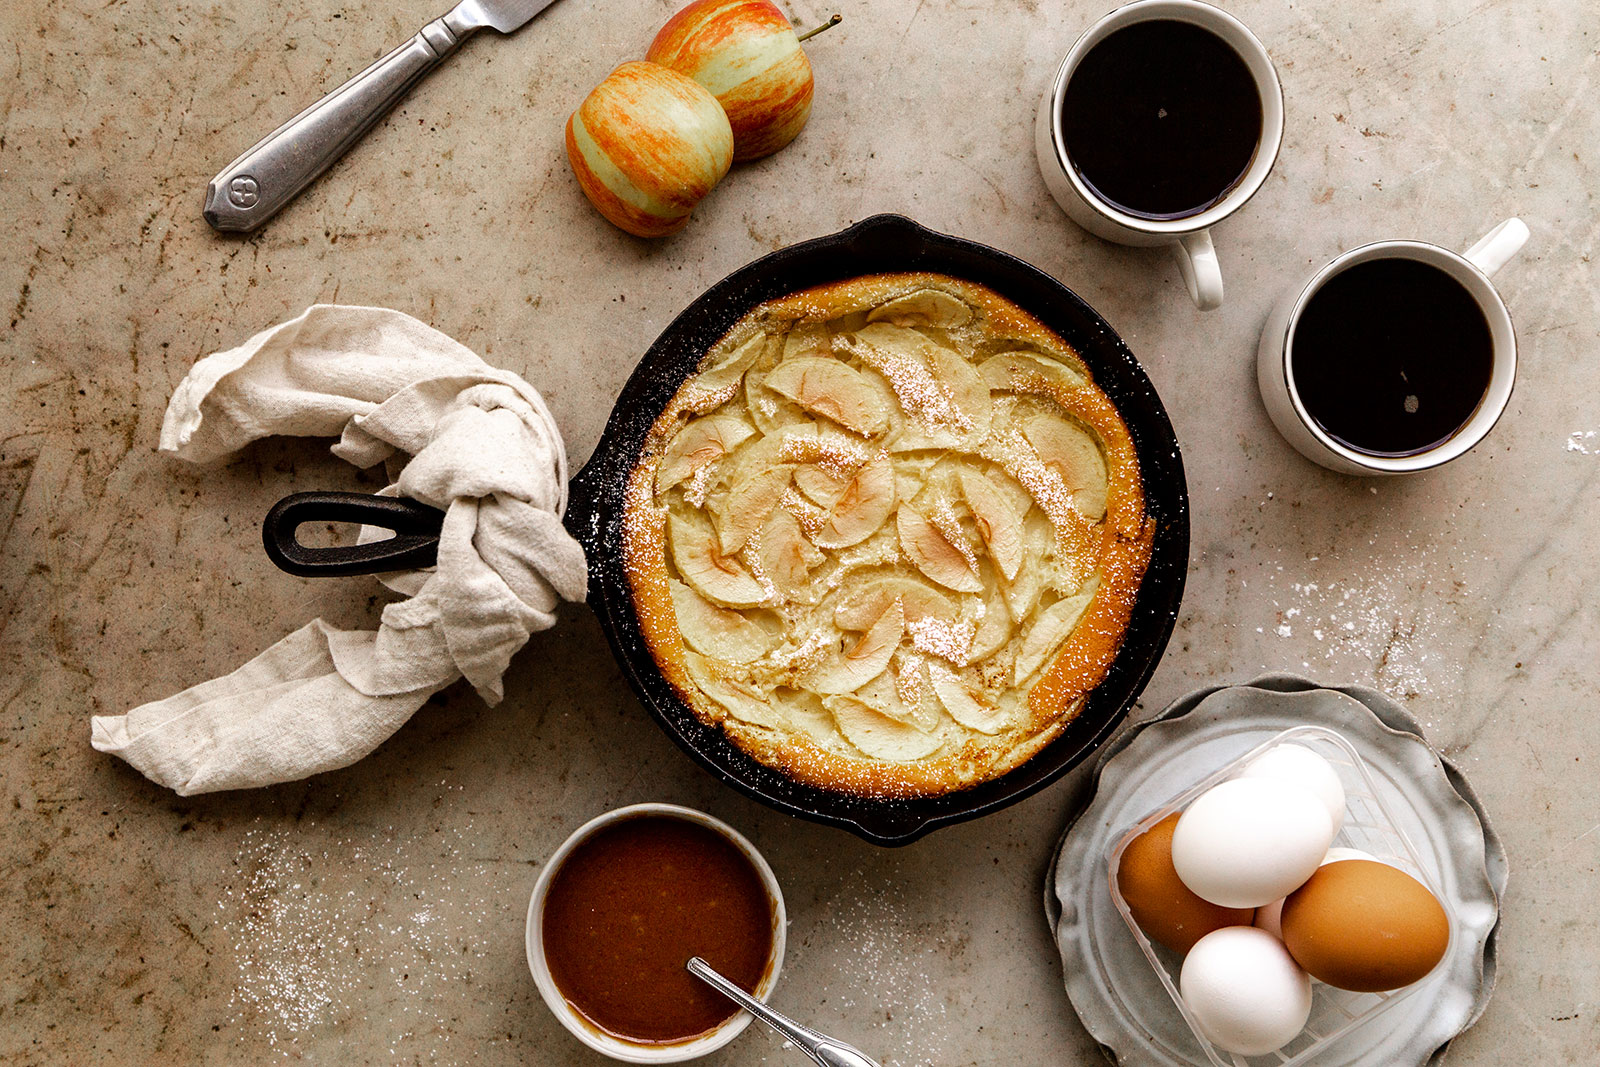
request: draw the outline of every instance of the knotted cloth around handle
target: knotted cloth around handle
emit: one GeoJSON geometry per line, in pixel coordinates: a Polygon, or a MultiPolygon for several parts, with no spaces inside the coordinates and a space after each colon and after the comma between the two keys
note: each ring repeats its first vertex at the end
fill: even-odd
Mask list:
{"type": "Polygon", "coordinates": [[[197,362],[172,396],[162,428],[160,450],[194,463],[212,463],[267,435],[338,436],[333,453],[360,467],[404,464],[384,494],[408,496],[446,511],[435,569],[384,575],[384,583],[409,597],[384,608],[378,630],[346,631],[315,619],[231,673],[122,715],[93,717],[91,743],[182,795],[281,783],[349,765],[386,740],[434,693],[464,675],[490,706],[502,699],[502,674],[531,633],[551,627],[560,600],[583,601],[588,578],[583,550],[560,523],[567,495],[567,462],[562,437],[538,392],[518,375],[492,367],[460,344],[408,315],[382,308],[314,305],[298,317],[197,362]]]}

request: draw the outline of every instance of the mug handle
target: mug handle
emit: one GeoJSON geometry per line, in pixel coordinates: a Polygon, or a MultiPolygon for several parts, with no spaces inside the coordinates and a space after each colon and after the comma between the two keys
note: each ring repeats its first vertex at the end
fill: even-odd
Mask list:
{"type": "Polygon", "coordinates": [[[1518,217],[1511,217],[1497,225],[1462,255],[1486,276],[1492,276],[1521,249],[1530,236],[1529,228],[1518,217]]]}
{"type": "Polygon", "coordinates": [[[1224,289],[1219,263],[1209,230],[1201,230],[1196,232],[1182,235],[1171,246],[1185,284],[1198,309],[1205,311],[1214,310],[1222,305],[1224,289]]]}

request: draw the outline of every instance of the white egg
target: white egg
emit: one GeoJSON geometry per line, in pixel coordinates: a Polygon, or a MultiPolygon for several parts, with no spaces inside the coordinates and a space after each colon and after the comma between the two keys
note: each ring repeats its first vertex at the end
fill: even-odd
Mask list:
{"type": "Polygon", "coordinates": [[[1274,778],[1239,778],[1219,784],[1197,798],[1181,816],[1175,828],[1171,846],[1172,860],[1178,877],[1192,892],[1211,903],[1234,908],[1259,907],[1290,894],[1308,879],[1326,853],[1334,833],[1331,819],[1321,801],[1310,791],[1274,778]]]}
{"type": "Polygon", "coordinates": [[[1274,747],[1252,761],[1243,772],[1242,777],[1260,777],[1280,779],[1311,790],[1325,805],[1332,820],[1335,834],[1342,826],[1345,814],[1346,796],[1337,771],[1321,756],[1309,749],[1300,745],[1286,743],[1274,747]]]}
{"type": "Polygon", "coordinates": [[[1183,961],[1179,982],[1182,999],[1203,1034],[1214,1044],[1229,1052],[1250,1056],[1266,1054],[1285,1045],[1303,1030],[1310,1012],[1312,998],[1310,980],[1277,938],[1260,929],[1240,926],[1215,930],[1195,944],[1183,961]]]}
{"type": "MultiPolygon", "coordinates": [[[[1258,908],[1252,924],[1257,928],[1265,930],[1280,938],[1282,937],[1281,922],[1281,914],[1286,898],[1281,898],[1258,908]]],[[[1354,859],[1377,860],[1371,855],[1361,850],[1338,846],[1329,848],[1318,867],[1334,862],[1354,859]]]]}

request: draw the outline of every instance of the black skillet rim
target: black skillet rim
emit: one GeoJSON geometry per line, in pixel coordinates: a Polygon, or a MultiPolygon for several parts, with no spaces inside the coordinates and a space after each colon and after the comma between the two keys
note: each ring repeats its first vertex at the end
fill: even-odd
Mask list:
{"type": "Polygon", "coordinates": [[[644,356],[620,394],[595,453],[574,479],[566,524],[587,548],[590,572],[589,599],[629,685],[659,725],[689,756],[724,783],[781,812],[844,829],[880,846],[903,846],[939,828],[997,811],[1042,790],[1089,757],[1124,719],[1158,665],[1176,620],[1188,567],[1189,534],[1187,490],[1178,442],[1155,389],[1116,330],[1065,285],[1022,260],[988,246],[929,230],[902,216],[878,214],[837,233],[787,247],[753,261],[711,287],[671,322],[644,356]],[[873,273],[922,270],[946,273],[985,284],[1025,308],[1072,343],[1122,414],[1134,441],[1144,481],[1147,511],[1157,524],[1154,550],[1121,647],[1106,677],[1062,735],[1020,767],[978,787],[936,797],[888,800],[857,797],[798,784],[742,752],[717,728],[702,724],[662,675],[641,636],[622,562],[621,527],[626,483],[654,420],[710,348],[744,313],[766,300],[832,281],[873,273]]]}

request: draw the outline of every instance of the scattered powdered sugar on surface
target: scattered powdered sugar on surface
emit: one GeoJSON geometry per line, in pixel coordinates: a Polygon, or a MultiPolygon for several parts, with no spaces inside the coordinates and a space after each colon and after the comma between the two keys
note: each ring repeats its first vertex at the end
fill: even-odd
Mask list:
{"type": "Polygon", "coordinates": [[[261,824],[245,832],[231,876],[223,884],[215,908],[235,972],[229,1019],[240,1046],[300,1058],[307,1040],[344,1045],[341,1029],[377,1010],[386,1017],[373,1028],[388,1035],[388,1054],[411,1053],[437,1059],[451,1038],[451,1021],[469,1001],[474,969],[488,953],[489,888],[459,878],[463,859],[461,829],[411,839],[392,827],[326,840],[311,819],[291,825],[261,824]]]}
{"type": "Polygon", "coordinates": [[[1483,609],[1477,598],[1486,595],[1461,577],[1491,559],[1484,551],[1475,553],[1437,531],[1422,534],[1391,526],[1388,532],[1323,555],[1310,555],[1293,563],[1266,560],[1254,573],[1260,589],[1249,625],[1255,632],[1292,643],[1295,653],[1289,661],[1265,664],[1268,668],[1298,667],[1310,676],[1334,684],[1352,681],[1373,686],[1401,700],[1441,701],[1458,695],[1464,679],[1471,628],[1460,625],[1483,609]]]}
{"type": "Polygon", "coordinates": [[[1312,657],[1302,660],[1301,666],[1335,677],[1339,675],[1370,681],[1390,695],[1405,698],[1452,693],[1462,665],[1442,644],[1447,627],[1438,610],[1416,592],[1425,579],[1394,574],[1380,574],[1319,582],[1293,580],[1281,566],[1270,576],[1271,604],[1282,621],[1267,629],[1281,639],[1295,636],[1297,627],[1303,645],[1309,637],[1312,657]]]}
{"type": "Polygon", "coordinates": [[[1574,431],[1568,435],[1565,444],[1565,451],[1587,455],[1600,455],[1600,430],[1590,430],[1586,431],[1574,431]]]}
{"type": "Polygon", "coordinates": [[[813,938],[823,944],[849,947],[841,956],[842,965],[821,982],[821,1000],[849,1023],[837,1036],[854,1044],[886,1067],[938,1067],[961,1042],[955,1022],[946,1015],[949,990],[939,976],[948,974],[952,954],[965,951],[965,935],[955,938],[927,919],[929,908],[909,902],[903,881],[887,878],[883,882],[856,881],[819,910],[813,938]]]}

